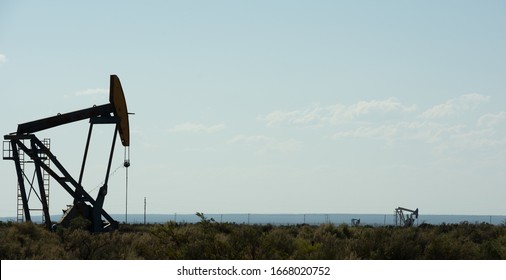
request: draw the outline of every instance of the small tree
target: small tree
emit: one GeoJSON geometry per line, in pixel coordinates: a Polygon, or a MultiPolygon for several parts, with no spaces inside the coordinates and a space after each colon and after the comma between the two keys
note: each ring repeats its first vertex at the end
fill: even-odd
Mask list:
{"type": "Polygon", "coordinates": [[[197,216],[201,219],[199,223],[205,225],[207,225],[214,222],[216,221],[212,218],[208,219],[209,218],[205,217],[204,213],[200,212],[196,212],[196,216],[197,216]]]}

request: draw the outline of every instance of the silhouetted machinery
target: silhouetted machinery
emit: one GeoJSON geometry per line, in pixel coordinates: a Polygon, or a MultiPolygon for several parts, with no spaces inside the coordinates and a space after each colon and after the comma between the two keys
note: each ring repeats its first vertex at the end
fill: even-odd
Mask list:
{"type": "MultiPolygon", "coordinates": [[[[103,208],[104,201],[108,191],[108,182],[116,139],[118,133],[125,148],[125,156],[130,144],[128,111],[122,87],[119,78],[115,75],[110,75],[110,84],[109,103],[102,105],[37,120],[18,125],[17,131],[4,136],[5,141],[10,143],[8,156],[4,155],[4,159],[14,160],[18,179],[19,191],[23,206],[25,221],[31,221],[29,202],[29,193],[37,189],[32,186],[26,189],[25,180],[26,176],[23,171],[20,154],[28,155],[33,162],[39,187],[38,197],[42,205],[43,219],[48,230],[52,227],[49,211],[48,200],[44,191],[42,174],[47,173],[67,191],[73,198],[73,204],[69,205],[60,221],[61,225],[68,226],[73,218],[82,217],[91,221],[91,231],[99,232],[117,229],[118,223],[103,208]],[[87,119],[89,119],[90,125],[80,172],[78,180],[74,179],[71,175],[45,145],[33,133],[66,124],[87,119]],[[104,183],[99,189],[97,197],[93,198],[83,187],[82,183],[92,131],[95,124],[111,124],[115,126],[104,183]]],[[[130,165],[129,159],[125,158],[125,168],[130,165]]]]}
{"type": "Polygon", "coordinates": [[[409,227],[413,225],[414,225],[415,218],[416,219],[418,219],[418,208],[415,210],[413,210],[401,207],[399,207],[395,209],[396,217],[395,223],[399,226],[409,227]],[[408,212],[405,216],[404,212],[408,212]]]}

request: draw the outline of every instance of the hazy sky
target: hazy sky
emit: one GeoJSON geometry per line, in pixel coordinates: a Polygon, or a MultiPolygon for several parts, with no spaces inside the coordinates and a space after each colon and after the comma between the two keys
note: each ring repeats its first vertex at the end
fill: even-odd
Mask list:
{"type": "MultiPolygon", "coordinates": [[[[108,103],[109,74],[117,74],[121,80],[131,116],[131,166],[129,170],[129,213],[142,213],[144,196],[150,213],[390,213],[397,207],[419,208],[421,214],[506,214],[506,1],[43,1],[0,1],[0,130],[3,135],[15,131],[19,123],[108,103]]],[[[38,138],[51,137],[53,151],[77,179],[89,123],[82,121],[37,133],[38,138]]],[[[102,125],[95,129],[84,185],[94,198],[103,179],[113,127],[102,125]]],[[[118,140],[113,169],[120,167],[111,177],[105,208],[110,213],[125,213],[125,171],[122,166],[123,150],[118,140]]],[[[16,216],[16,177],[13,161],[0,161],[0,216],[16,216]]],[[[59,214],[73,199],[53,180],[50,201],[51,214],[59,214]]]]}

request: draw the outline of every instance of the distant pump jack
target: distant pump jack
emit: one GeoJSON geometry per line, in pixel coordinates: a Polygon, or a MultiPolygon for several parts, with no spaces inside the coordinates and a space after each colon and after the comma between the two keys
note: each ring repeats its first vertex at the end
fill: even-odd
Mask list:
{"type": "Polygon", "coordinates": [[[418,215],[419,211],[418,208],[415,210],[413,210],[401,207],[399,207],[395,209],[395,219],[396,225],[405,227],[409,227],[414,225],[415,218],[416,219],[418,219],[418,215]],[[407,212],[412,214],[406,214],[405,216],[404,212],[407,212]]]}

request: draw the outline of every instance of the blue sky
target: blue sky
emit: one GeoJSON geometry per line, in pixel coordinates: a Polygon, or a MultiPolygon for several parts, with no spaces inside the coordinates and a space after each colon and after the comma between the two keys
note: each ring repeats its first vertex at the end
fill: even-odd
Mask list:
{"type": "MultiPolygon", "coordinates": [[[[129,213],[142,213],[144,196],[148,201],[148,213],[390,213],[397,207],[420,208],[420,213],[504,215],[506,186],[506,37],[506,4],[502,1],[146,1],[88,1],[79,3],[67,1],[0,1],[0,92],[2,100],[0,130],[5,134],[15,131],[17,124],[53,115],[107,103],[109,74],[117,74],[121,80],[131,116],[131,166],[129,170],[129,213]]],[[[53,152],[77,178],[89,123],[84,121],[37,133],[38,138],[51,137],[53,152]]],[[[94,134],[92,150],[84,184],[94,197],[103,178],[112,128],[105,126],[94,134]]],[[[1,161],[0,216],[14,216],[16,212],[16,179],[12,161],[1,161]]],[[[125,170],[120,168],[111,177],[105,208],[110,213],[125,213],[125,170]]],[[[53,181],[50,202],[51,213],[58,214],[72,199],[53,181]]],[[[113,170],[123,163],[123,151],[118,142],[113,170]]]]}

